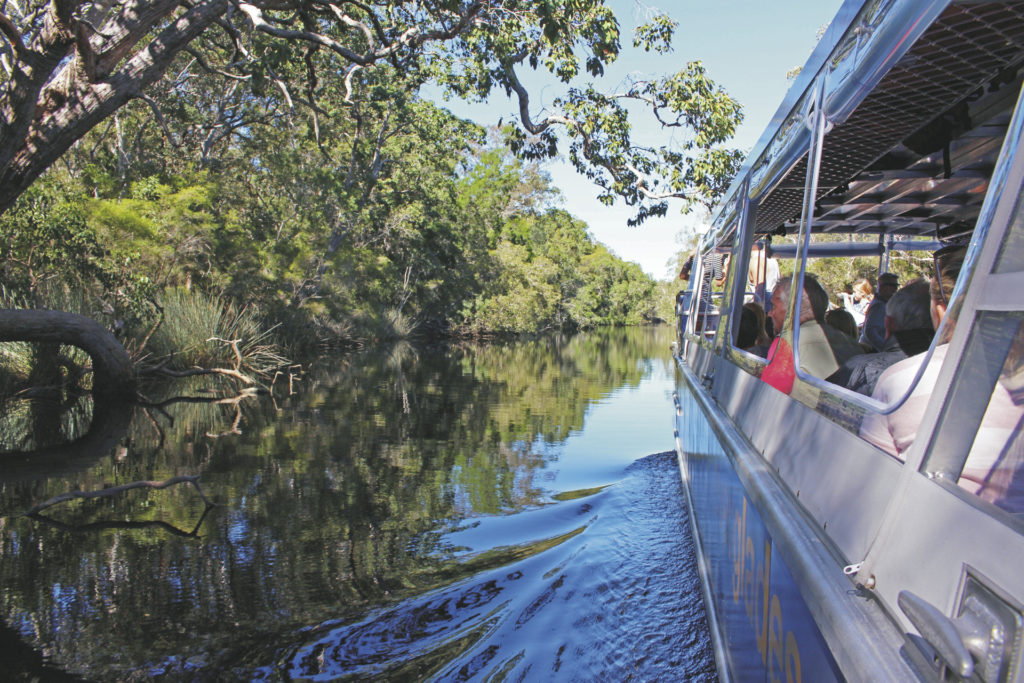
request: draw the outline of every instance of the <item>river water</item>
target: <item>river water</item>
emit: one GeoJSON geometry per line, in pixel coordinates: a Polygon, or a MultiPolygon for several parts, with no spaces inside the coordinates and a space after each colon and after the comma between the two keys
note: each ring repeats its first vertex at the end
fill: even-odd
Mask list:
{"type": "Polygon", "coordinates": [[[405,344],[336,362],[292,382],[279,378],[270,395],[216,403],[227,394],[199,386],[152,389],[148,407],[98,406],[91,418],[16,405],[0,418],[0,536],[0,660],[12,679],[123,680],[714,680],[714,667],[672,440],[670,327],[608,330],[506,345],[420,349],[405,344]],[[53,496],[194,475],[202,493],[186,481],[163,489],[142,488],[55,504],[30,517],[22,514],[53,496]],[[61,433],[78,438],[70,447],[58,443],[61,433]]]}

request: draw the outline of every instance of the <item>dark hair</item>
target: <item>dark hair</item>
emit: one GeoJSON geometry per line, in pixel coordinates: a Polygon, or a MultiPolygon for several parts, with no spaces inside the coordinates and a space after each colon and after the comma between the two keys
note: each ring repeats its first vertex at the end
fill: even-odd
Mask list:
{"type": "Polygon", "coordinates": [[[897,291],[887,303],[885,308],[886,314],[892,321],[895,330],[930,329],[932,325],[929,307],[929,285],[922,277],[912,281],[897,291]]]}
{"type": "Polygon", "coordinates": [[[825,323],[845,334],[846,334],[854,340],[858,339],[858,330],[856,320],[850,312],[844,309],[836,308],[826,312],[825,317],[825,323]]]}
{"type": "Polygon", "coordinates": [[[825,316],[829,303],[828,295],[826,291],[814,275],[804,273],[804,290],[808,296],[815,320],[821,323],[825,321],[825,316]]]}
{"type": "Polygon", "coordinates": [[[944,323],[939,341],[946,344],[951,338],[962,300],[952,301],[953,291],[963,265],[967,247],[947,247],[934,252],[935,270],[935,276],[931,279],[930,288],[930,295],[933,301],[945,307],[944,323]]]}
{"type": "Polygon", "coordinates": [[[935,263],[935,276],[931,279],[930,292],[932,300],[948,306],[966,254],[966,247],[958,246],[952,248],[946,247],[935,252],[933,256],[935,263]]]}
{"type": "Polygon", "coordinates": [[[759,334],[759,324],[756,314],[744,306],[741,310],[741,315],[736,344],[737,348],[746,350],[754,346],[757,342],[759,334]]]}
{"type": "Polygon", "coordinates": [[[768,321],[766,312],[763,306],[759,303],[753,301],[744,304],[743,308],[750,311],[756,317],[757,331],[758,335],[755,343],[758,345],[768,346],[772,340],[767,327],[770,321],[768,321]]]}

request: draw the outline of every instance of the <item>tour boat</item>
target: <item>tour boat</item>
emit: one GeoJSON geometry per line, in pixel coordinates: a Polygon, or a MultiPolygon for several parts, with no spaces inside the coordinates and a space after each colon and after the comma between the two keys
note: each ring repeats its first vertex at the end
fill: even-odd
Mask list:
{"type": "Polygon", "coordinates": [[[712,216],[679,302],[675,412],[676,441],[719,676],[736,681],[917,680],[1024,681],[1024,146],[1024,108],[1019,101],[1024,74],[1024,2],[846,0],[712,216]],[[853,391],[811,369],[812,344],[833,340],[802,294],[814,286],[806,268],[822,257],[878,260],[874,279],[907,255],[933,279],[931,315],[941,322],[929,347],[886,369],[870,395],[853,391]],[[738,347],[743,305],[770,301],[764,277],[772,258],[779,262],[790,292],[778,340],[765,355],[738,347]],[[952,251],[961,256],[953,283],[940,259],[952,251]],[[724,282],[718,285],[708,271],[724,261],[724,282]]]}

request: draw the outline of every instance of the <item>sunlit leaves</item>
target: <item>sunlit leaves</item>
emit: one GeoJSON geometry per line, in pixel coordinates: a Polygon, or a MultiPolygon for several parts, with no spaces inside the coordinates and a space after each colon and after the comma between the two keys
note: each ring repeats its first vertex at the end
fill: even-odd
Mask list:
{"type": "Polygon", "coordinates": [[[641,47],[648,52],[652,50],[662,54],[671,52],[671,45],[674,32],[678,24],[665,14],[659,12],[650,21],[637,27],[634,33],[633,47],[641,47]]]}

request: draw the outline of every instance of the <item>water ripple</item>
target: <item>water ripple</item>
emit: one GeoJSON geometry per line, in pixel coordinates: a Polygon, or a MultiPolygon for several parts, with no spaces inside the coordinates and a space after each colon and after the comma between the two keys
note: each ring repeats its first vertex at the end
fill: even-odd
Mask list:
{"type": "Polygon", "coordinates": [[[520,680],[529,676],[563,680],[653,680],[661,678],[714,681],[715,675],[683,500],[673,454],[657,454],[633,463],[623,480],[610,486],[563,494],[556,503],[531,511],[479,520],[448,535],[447,540],[457,552],[463,577],[448,585],[380,610],[352,623],[327,623],[296,636],[302,642],[290,649],[281,667],[264,674],[309,680],[339,680],[375,677],[444,680],[520,680]]]}

